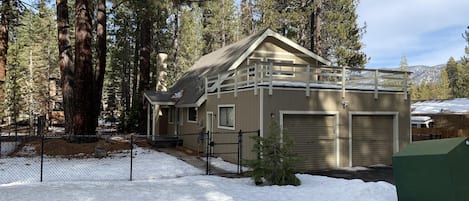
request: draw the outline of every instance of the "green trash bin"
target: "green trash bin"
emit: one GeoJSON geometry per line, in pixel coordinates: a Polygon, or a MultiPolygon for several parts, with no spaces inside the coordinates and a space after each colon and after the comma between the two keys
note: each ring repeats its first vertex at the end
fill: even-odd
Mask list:
{"type": "Polygon", "coordinates": [[[469,201],[469,142],[468,138],[449,138],[451,139],[432,140],[415,142],[407,146],[393,156],[393,172],[399,201],[469,201]]]}

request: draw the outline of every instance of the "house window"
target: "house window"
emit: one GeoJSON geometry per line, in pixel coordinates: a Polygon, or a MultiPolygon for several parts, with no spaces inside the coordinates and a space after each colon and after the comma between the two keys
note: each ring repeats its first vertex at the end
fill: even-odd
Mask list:
{"type": "Polygon", "coordinates": [[[173,107],[170,107],[168,111],[168,121],[170,124],[174,123],[175,116],[174,109],[173,107]]]}
{"type": "Polygon", "coordinates": [[[195,122],[196,124],[197,120],[197,108],[195,107],[190,107],[187,109],[188,113],[188,122],[193,122],[193,123],[195,122]]]}
{"type": "MultiPolygon", "coordinates": [[[[288,66],[276,65],[276,63],[289,64],[294,64],[294,60],[292,59],[280,59],[274,58],[276,59],[269,59],[271,58],[267,59],[267,62],[271,62],[273,63],[272,67],[272,71],[276,71],[278,72],[273,72],[274,77],[275,76],[294,77],[295,75],[295,68],[291,66],[288,66]]],[[[270,75],[269,71],[268,73],[267,71],[267,75],[270,75]]]]}
{"type": "Polygon", "coordinates": [[[235,129],[234,124],[235,126],[235,106],[233,105],[219,105],[218,108],[218,127],[220,128],[233,130],[235,129]]]}

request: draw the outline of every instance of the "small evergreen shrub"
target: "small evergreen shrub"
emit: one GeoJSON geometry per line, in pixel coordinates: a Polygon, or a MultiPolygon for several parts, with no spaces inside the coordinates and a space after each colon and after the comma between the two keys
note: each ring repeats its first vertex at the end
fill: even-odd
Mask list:
{"type": "Polygon", "coordinates": [[[278,125],[275,121],[272,121],[270,127],[268,135],[265,137],[261,137],[255,136],[256,143],[252,150],[258,154],[258,158],[253,160],[246,161],[247,165],[253,170],[249,174],[257,186],[263,184],[268,185],[293,185],[297,186],[301,184],[301,181],[295,176],[295,172],[293,168],[293,164],[296,160],[296,156],[290,149],[293,143],[284,133],[282,140],[280,136],[280,129],[278,125]]]}

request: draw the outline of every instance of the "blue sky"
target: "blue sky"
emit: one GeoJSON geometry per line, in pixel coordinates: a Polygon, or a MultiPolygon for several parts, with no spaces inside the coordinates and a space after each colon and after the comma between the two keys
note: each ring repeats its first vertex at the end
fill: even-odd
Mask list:
{"type": "Polygon", "coordinates": [[[364,51],[371,59],[365,67],[372,68],[377,68],[398,67],[402,56],[405,55],[409,65],[434,65],[446,63],[451,56],[458,60],[464,53],[464,48],[467,44],[461,36],[469,25],[469,0],[395,0],[391,1],[385,0],[361,0],[357,10],[359,17],[359,24],[363,25],[366,21],[367,28],[362,40],[365,44],[364,51]]]}

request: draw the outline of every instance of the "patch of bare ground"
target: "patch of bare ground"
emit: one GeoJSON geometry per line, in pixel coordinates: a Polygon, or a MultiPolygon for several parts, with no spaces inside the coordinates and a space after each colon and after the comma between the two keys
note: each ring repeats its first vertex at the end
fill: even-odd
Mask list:
{"type": "MultiPolygon", "coordinates": [[[[105,154],[115,152],[120,152],[131,149],[130,141],[123,137],[110,137],[105,139],[101,139],[97,142],[85,143],[72,143],[63,138],[44,139],[44,146],[43,150],[45,155],[49,156],[58,157],[96,157],[97,152],[99,151],[105,154]]],[[[31,138],[31,139],[23,141],[18,147],[16,151],[11,155],[24,157],[27,156],[35,156],[40,155],[41,151],[41,138],[31,138]]],[[[139,146],[144,144],[142,141],[139,146]]]]}

